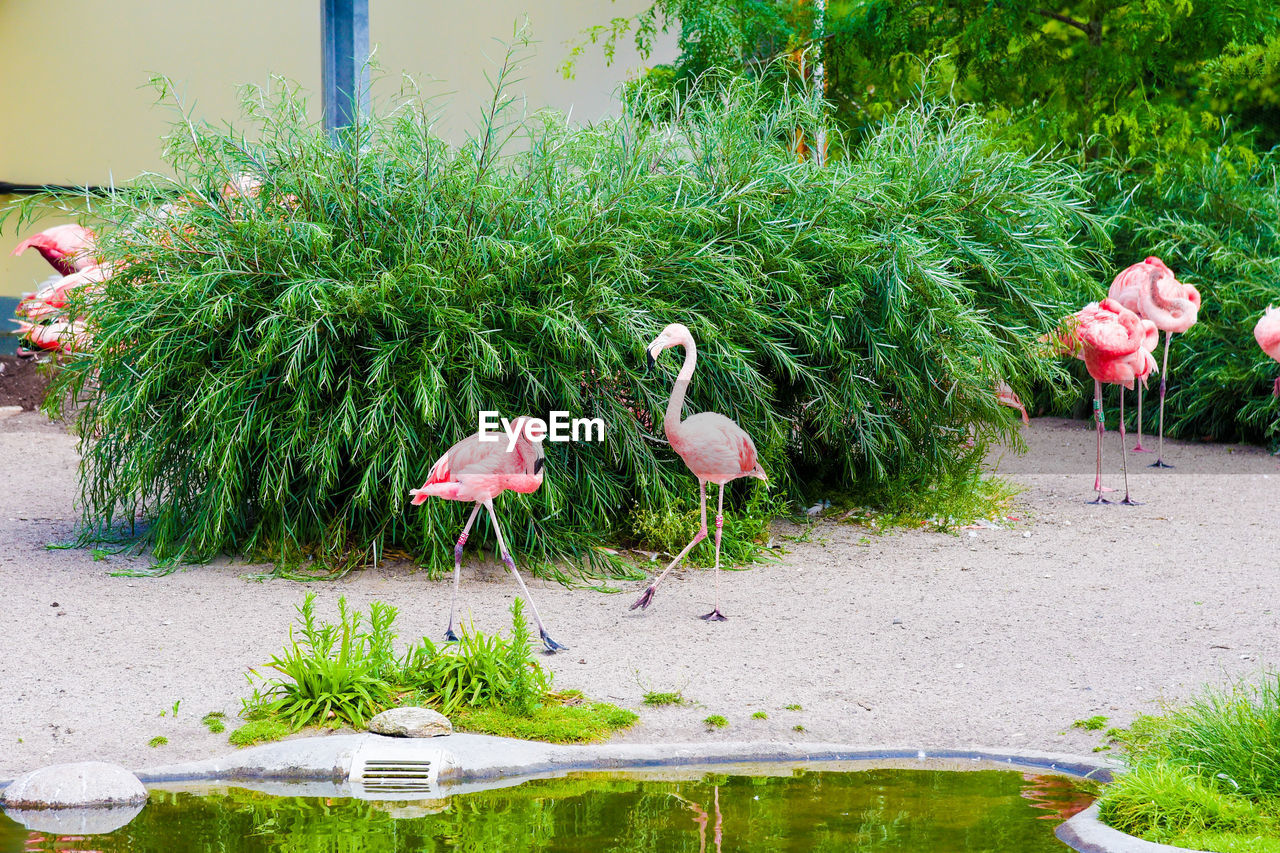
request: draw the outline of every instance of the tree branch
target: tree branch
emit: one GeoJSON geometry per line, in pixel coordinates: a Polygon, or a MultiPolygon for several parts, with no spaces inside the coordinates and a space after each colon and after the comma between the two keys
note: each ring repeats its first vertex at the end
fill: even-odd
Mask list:
{"type": "Polygon", "coordinates": [[[1090,24],[1076,20],[1066,15],[1046,9],[1035,9],[1035,13],[1058,21],[1065,24],[1076,28],[1089,35],[1093,34],[1090,24]]]}

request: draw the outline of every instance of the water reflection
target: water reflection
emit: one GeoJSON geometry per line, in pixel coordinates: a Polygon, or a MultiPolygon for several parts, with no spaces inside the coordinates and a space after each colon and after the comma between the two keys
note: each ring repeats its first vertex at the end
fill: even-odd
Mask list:
{"type": "Polygon", "coordinates": [[[291,853],[378,853],[393,851],[557,851],[585,853],[773,851],[959,853],[1015,850],[1024,853],[1062,853],[1052,833],[1058,820],[1081,800],[1074,788],[1057,777],[1031,776],[1012,771],[873,770],[853,773],[799,771],[788,777],[707,775],[695,780],[639,779],[620,775],[584,774],[463,795],[418,805],[328,797],[278,797],[233,787],[205,797],[185,792],[153,791],[148,807],[130,824],[104,835],[34,833],[6,818],[0,818],[0,851],[51,851],[287,851],[291,853]]]}

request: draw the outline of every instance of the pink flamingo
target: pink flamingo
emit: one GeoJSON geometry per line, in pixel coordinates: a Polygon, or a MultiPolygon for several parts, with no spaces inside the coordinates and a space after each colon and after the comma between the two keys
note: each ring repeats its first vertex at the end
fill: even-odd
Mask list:
{"type": "Polygon", "coordinates": [[[767,481],[767,476],[758,461],[756,448],[750,436],[729,418],[714,412],[697,413],[682,421],[681,416],[686,393],[697,362],[697,349],[689,329],[680,323],[667,326],[646,349],[651,369],[662,351],[677,346],[684,347],[685,356],[665,413],[664,428],[669,443],[699,481],[701,525],[691,542],[685,547],[632,605],[630,609],[647,608],[662,580],[707,534],[706,487],[707,482],[720,484],[719,497],[715,526],[715,607],[701,618],[710,621],[726,620],[718,606],[724,487],[727,482],[744,477],[754,477],[767,481]]]}
{"type": "Polygon", "coordinates": [[[91,230],[77,224],[65,224],[47,229],[19,243],[11,252],[11,256],[19,256],[28,248],[34,248],[63,276],[95,267],[99,264],[94,256],[95,236],[91,230]]]}
{"type": "MultiPolygon", "coordinates": [[[[1280,309],[1269,307],[1258,321],[1254,330],[1254,335],[1262,351],[1280,363],[1280,309]]],[[[1274,395],[1280,398],[1280,376],[1275,380],[1274,395]]]]}
{"type": "Polygon", "coordinates": [[[15,333],[40,349],[69,353],[86,351],[91,345],[91,337],[81,321],[64,322],[60,321],[46,324],[33,324],[25,321],[11,320],[19,326],[15,333]]]}
{"type": "Polygon", "coordinates": [[[505,543],[493,505],[493,499],[506,490],[527,494],[537,491],[543,481],[544,456],[540,442],[534,442],[526,436],[524,427],[529,419],[521,416],[512,425],[519,437],[509,452],[504,435],[495,435],[483,441],[479,432],[463,439],[448,449],[433,465],[423,486],[410,492],[413,505],[420,505],[430,496],[475,504],[455,547],[455,569],[449,621],[445,637],[450,641],[458,640],[454,630],[462,553],[472,525],[482,505],[486,508],[493,526],[503,561],[514,576],[533,613],[540,637],[548,653],[568,649],[550,637],[544,627],[538,611],[505,543]]]}
{"type": "Polygon", "coordinates": [[[1139,296],[1142,317],[1153,322],[1159,330],[1165,332],[1165,342],[1161,369],[1160,392],[1159,436],[1157,459],[1150,467],[1163,468],[1174,467],[1163,461],[1163,419],[1167,380],[1169,350],[1172,334],[1186,332],[1196,321],[1202,298],[1196,288],[1179,282],[1164,265],[1160,263],[1160,267],[1146,271],[1146,280],[1140,283],[1139,296]]]}
{"type": "MultiPolygon", "coordinates": [[[[1099,303],[1091,303],[1075,315],[1074,339],[1078,344],[1078,349],[1095,384],[1094,412],[1097,431],[1097,471],[1095,482],[1096,497],[1091,503],[1100,504],[1111,503],[1102,496],[1101,477],[1102,448],[1105,424],[1102,402],[1102,383],[1115,383],[1132,390],[1136,381],[1144,381],[1155,368],[1155,361],[1148,347],[1154,348],[1158,335],[1153,322],[1140,318],[1113,299],[1108,298],[1099,303]]],[[[1125,487],[1125,496],[1121,504],[1136,505],[1130,495],[1128,480],[1122,393],[1120,430],[1125,487]]]]}
{"type": "MultiPolygon", "coordinates": [[[[1150,256],[1139,263],[1131,265],[1117,275],[1109,289],[1108,296],[1145,320],[1142,310],[1140,296],[1141,287],[1146,281],[1151,268],[1157,268],[1172,277],[1172,272],[1158,257],[1150,256]]],[[[1132,452],[1147,453],[1152,451],[1142,445],[1143,415],[1143,394],[1145,382],[1138,385],[1137,442],[1132,452]]]]}

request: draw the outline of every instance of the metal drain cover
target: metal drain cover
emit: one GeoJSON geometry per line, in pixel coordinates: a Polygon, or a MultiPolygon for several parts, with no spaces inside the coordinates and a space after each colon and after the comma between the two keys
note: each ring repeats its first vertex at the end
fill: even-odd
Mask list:
{"type": "Polygon", "coordinates": [[[438,782],[441,769],[453,763],[451,755],[441,748],[427,745],[423,741],[373,736],[354,751],[348,779],[356,796],[366,799],[400,800],[427,799],[438,796],[438,782]]]}

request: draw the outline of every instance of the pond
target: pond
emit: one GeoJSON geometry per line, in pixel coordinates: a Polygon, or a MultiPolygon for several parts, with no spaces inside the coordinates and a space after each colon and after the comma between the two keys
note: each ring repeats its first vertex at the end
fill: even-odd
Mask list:
{"type": "Polygon", "coordinates": [[[387,851],[561,851],[575,853],[660,851],[718,853],[729,851],[840,851],[936,853],[1006,851],[1063,853],[1067,848],[1052,834],[1059,822],[1089,804],[1066,777],[1005,770],[968,771],[887,769],[841,772],[796,769],[789,775],[654,774],[582,773],[434,800],[379,802],[339,797],[279,797],[240,788],[218,788],[202,793],[153,789],[148,805],[127,825],[103,836],[52,835],[30,831],[6,817],[0,817],[0,852],[11,853],[42,851],[266,851],[372,853],[387,851]]]}

